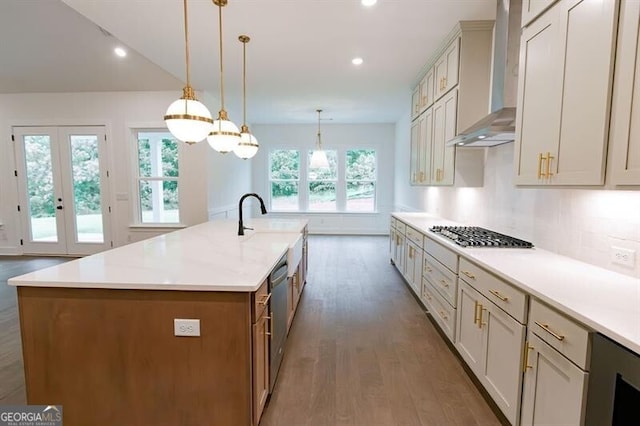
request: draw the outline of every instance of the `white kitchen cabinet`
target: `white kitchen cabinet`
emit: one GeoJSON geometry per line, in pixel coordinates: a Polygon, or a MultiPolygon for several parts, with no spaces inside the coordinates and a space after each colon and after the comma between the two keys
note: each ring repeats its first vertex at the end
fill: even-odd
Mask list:
{"type": "Polygon", "coordinates": [[[521,425],[525,426],[534,425],[584,425],[584,412],[588,377],[588,373],[579,368],[546,343],[535,334],[529,331],[524,362],[525,369],[521,416],[521,425]]]}
{"type": "Polygon", "coordinates": [[[410,181],[412,185],[426,185],[430,184],[430,176],[432,152],[433,128],[433,110],[430,108],[424,112],[412,123],[411,132],[410,163],[410,181]]]}
{"type": "Polygon", "coordinates": [[[537,17],[545,10],[558,0],[524,0],[522,6],[522,27],[526,26],[530,23],[537,17]]]}
{"type": "Polygon", "coordinates": [[[460,44],[460,38],[456,37],[446,48],[440,57],[436,62],[433,68],[435,77],[435,100],[438,99],[458,84],[460,44]]]}
{"type": "Polygon", "coordinates": [[[421,119],[413,121],[411,125],[410,148],[410,181],[411,185],[415,185],[419,184],[420,180],[420,162],[421,154],[420,150],[421,128],[421,119]]]}
{"type": "Polygon", "coordinates": [[[404,263],[405,261],[404,256],[405,236],[397,229],[392,231],[393,234],[391,240],[391,261],[402,274],[404,270],[404,263]]]}
{"type": "Polygon", "coordinates": [[[515,182],[519,185],[603,185],[608,135],[618,2],[595,0],[560,0],[523,29],[521,40],[515,156],[515,182]]]}
{"type": "Polygon", "coordinates": [[[525,327],[473,288],[463,280],[459,280],[458,289],[457,330],[455,346],[488,393],[510,422],[515,425],[519,421],[522,382],[521,365],[525,333],[525,327]]]}
{"type": "Polygon", "coordinates": [[[413,120],[417,118],[420,112],[420,97],[419,86],[416,86],[412,93],[411,104],[411,119],[413,120]]]}
{"type": "Polygon", "coordinates": [[[611,183],[618,185],[640,185],[640,112],[640,57],[640,0],[626,0],[621,3],[615,71],[612,107],[610,142],[611,146],[611,159],[607,170],[609,174],[611,183]]]}
{"type": "Polygon", "coordinates": [[[457,100],[458,90],[454,89],[433,105],[433,129],[432,152],[432,158],[430,180],[430,185],[453,185],[454,181],[455,153],[455,147],[446,146],[446,143],[457,134],[456,130],[457,118],[457,100]]]}
{"type": "MultiPolygon", "coordinates": [[[[416,171],[415,180],[412,170],[410,178],[411,184],[426,185],[452,185],[457,181],[462,186],[477,187],[483,185],[484,168],[484,157],[482,150],[466,150],[460,167],[456,169],[455,147],[445,147],[445,143],[488,113],[490,88],[491,52],[493,21],[463,21],[456,26],[442,44],[441,48],[427,62],[427,71],[414,91],[414,100],[412,106],[412,121],[424,117],[420,138],[415,139],[423,142],[411,143],[411,163],[416,171]],[[418,99],[418,108],[416,113],[415,99],[418,99]],[[421,157],[414,160],[415,155],[421,157]],[[419,150],[419,145],[425,148],[419,150]]],[[[419,133],[416,129],[412,134],[412,138],[419,133]]]]}
{"type": "Polygon", "coordinates": [[[423,252],[421,248],[408,238],[405,238],[405,246],[406,260],[404,266],[404,274],[405,278],[417,296],[420,296],[421,292],[422,278],[422,266],[423,252]]]}

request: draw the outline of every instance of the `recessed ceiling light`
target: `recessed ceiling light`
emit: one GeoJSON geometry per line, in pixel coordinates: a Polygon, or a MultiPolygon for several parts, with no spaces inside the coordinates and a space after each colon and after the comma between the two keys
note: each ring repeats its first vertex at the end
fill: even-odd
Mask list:
{"type": "Polygon", "coordinates": [[[357,65],[361,65],[363,63],[363,59],[360,57],[356,57],[352,59],[352,64],[357,65]]]}
{"type": "Polygon", "coordinates": [[[120,57],[126,57],[127,55],[127,54],[126,50],[121,47],[116,47],[114,50],[115,54],[120,57]]]}
{"type": "Polygon", "coordinates": [[[361,0],[362,5],[367,6],[374,6],[372,5],[376,4],[377,0],[361,0]]]}
{"type": "Polygon", "coordinates": [[[478,136],[478,139],[484,139],[487,137],[485,135],[482,135],[478,136]]]}

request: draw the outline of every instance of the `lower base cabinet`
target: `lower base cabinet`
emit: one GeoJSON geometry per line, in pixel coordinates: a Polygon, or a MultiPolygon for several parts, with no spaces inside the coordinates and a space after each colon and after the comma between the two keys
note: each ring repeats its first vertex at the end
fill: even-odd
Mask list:
{"type": "Polygon", "coordinates": [[[522,379],[521,365],[526,327],[507,314],[464,281],[460,279],[458,290],[457,328],[455,345],[463,358],[480,381],[486,390],[511,424],[517,425],[519,421],[522,379]]]}
{"type": "Polygon", "coordinates": [[[584,408],[588,377],[588,373],[579,368],[533,333],[529,332],[525,358],[525,369],[521,421],[521,425],[584,425],[584,408]]]}
{"type": "Polygon", "coordinates": [[[268,397],[269,391],[269,378],[270,370],[269,366],[270,346],[269,317],[266,308],[260,317],[253,326],[253,408],[253,413],[254,425],[258,425],[268,397]]]}

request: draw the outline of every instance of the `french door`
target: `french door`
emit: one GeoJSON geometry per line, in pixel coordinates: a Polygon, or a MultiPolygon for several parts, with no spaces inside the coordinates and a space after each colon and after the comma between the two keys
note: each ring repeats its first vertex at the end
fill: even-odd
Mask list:
{"type": "Polygon", "coordinates": [[[93,254],[111,247],[108,192],[105,129],[101,126],[86,127],[13,127],[17,170],[23,249],[24,254],[81,255],[93,254]]]}

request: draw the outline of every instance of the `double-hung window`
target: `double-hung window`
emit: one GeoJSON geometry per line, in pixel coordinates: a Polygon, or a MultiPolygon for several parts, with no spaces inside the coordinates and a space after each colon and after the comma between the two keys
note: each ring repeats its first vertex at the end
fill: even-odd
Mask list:
{"type": "Polygon", "coordinates": [[[311,158],[314,151],[309,151],[308,158],[308,209],[311,211],[337,211],[337,183],[338,179],[337,154],[336,150],[325,150],[329,166],[328,168],[311,168],[311,158]]]}
{"type": "Polygon", "coordinates": [[[271,202],[271,209],[277,211],[299,211],[299,204],[300,154],[299,150],[275,150],[270,153],[270,166],[269,171],[271,202]]]}
{"type": "Polygon", "coordinates": [[[178,189],[179,179],[178,156],[178,143],[172,135],[166,130],[139,130],[135,132],[136,137],[137,171],[136,175],[137,209],[138,223],[145,224],[174,224],[179,223],[179,210],[178,189]]]}
{"type": "Polygon", "coordinates": [[[371,212],[375,211],[376,205],[376,154],[374,149],[353,149],[346,151],[346,170],[345,174],[346,188],[346,211],[371,212]]]}

